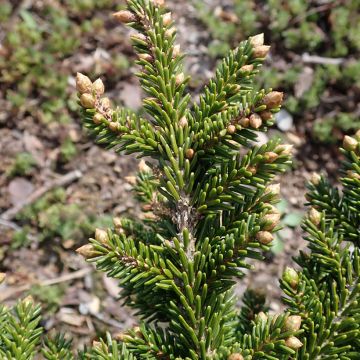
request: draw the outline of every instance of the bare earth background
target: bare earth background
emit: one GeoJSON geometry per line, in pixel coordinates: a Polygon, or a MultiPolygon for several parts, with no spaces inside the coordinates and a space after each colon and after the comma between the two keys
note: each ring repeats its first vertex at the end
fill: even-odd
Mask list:
{"type": "MultiPolygon", "coordinates": [[[[76,337],[76,346],[82,346],[110,327],[113,333],[137,322],[128,308],[122,308],[117,300],[119,290],[115,281],[97,272],[73,251],[86,242],[96,226],[105,226],[110,223],[112,216],[129,216],[140,212],[132,198],[131,187],[124,177],[136,174],[137,160],[132,157],[118,156],[95,145],[82,128],[76,111],[74,74],[79,71],[92,77],[101,76],[106,86],[107,95],[116,103],[138,110],[141,105],[142,93],[135,75],[134,56],[128,38],[129,31],[112,20],[111,13],[121,6],[121,2],[103,1],[104,5],[86,10],[77,11],[73,1],[12,1],[8,16],[0,21],[0,155],[0,270],[8,274],[7,283],[0,286],[0,300],[10,305],[20,297],[30,294],[43,304],[44,314],[43,326],[48,329],[61,330],[76,337]],[[25,22],[31,29],[31,20],[41,24],[41,33],[30,40],[34,52],[29,54],[25,45],[10,46],[7,39],[10,33],[23,35],[26,29],[18,28],[25,22]],[[60,24],[59,40],[51,28],[46,34],[49,23],[49,5],[54,12],[55,23],[68,16],[70,23],[60,24]],[[33,59],[49,50],[53,58],[38,61],[47,61],[47,74],[37,73],[30,76],[40,65],[33,59]],[[72,41],[72,36],[76,38],[70,46],[62,43],[66,39],[72,41]],[[53,91],[61,82],[61,96],[53,91]],[[14,49],[23,50],[24,54],[16,54],[14,49]],[[56,49],[52,52],[48,49],[56,45],[56,49]]],[[[272,312],[282,309],[278,280],[285,266],[292,263],[292,256],[304,246],[299,225],[304,208],[305,183],[313,171],[327,171],[332,177],[339,164],[339,156],[336,146],[321,144],[309,136],[309,115],[304,113],[304,118],[296,117],[283,132],[277,127],[259,139],[263,141],[273,136],[281,136],[285,142],[295,145],[294,167],[281,178],[283,202],[279,205],[284,214],[284,229],[280,232],[274,251],[266,255],[266,262],[254,263],[255,269],[236,289],[240,295],[248,285],[266,291],[272,312]]],[[[178,27],[178,40],[183,50],[188,53],[185,70],[192,75],[191,90],[196,96],[213,72],[217,61],[207,53],[211,35],[199,18],[190,1],[166,0],[178,27]]],[[[289,60],[286,54],[273,52],[268,62],[287,64],[289,60]]],[[[208,6],[221,5],[225,8],[231,1],[205,1],[208,6]]]]}

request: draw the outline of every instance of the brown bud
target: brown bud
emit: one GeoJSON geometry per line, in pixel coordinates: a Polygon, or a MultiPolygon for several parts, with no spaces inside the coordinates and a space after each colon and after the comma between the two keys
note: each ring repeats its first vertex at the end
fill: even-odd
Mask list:
{"type": "Polygon", "coordinates": [[[151,2],[156,6],[160,6],[158,7],[165,6],[165,0],[151,0],[151,2]]]}
{"type": "Polygon", "coordinates": [[[258,34],[249,38],[249,40],[252,46],[255,47],[262,46],[264,43],[264,33],[259,33],[261,34],[258,34]]]}
{"type": "Polygon", "coordinates": [[[100,348],[102,347],[102,343],[99,341],[94,340],[92,343],[92,347],[95,348],[100,348]]]}
{"type": "Polygon", "coordinates": [[[360,180],[360,174],[354,171],[350,170],[348,170],[347,173],[347,177],[352,178],[350,179],[355,179],[360,180]]]}
{"type": "Polygon", "coordinates": [[[30,295],[26,296],[23,300],[22,298],[22,302],[26,305],[29,305],[34,304],[34,298],[30,295]]]}
{"type": "Polygon", "coordinates": [[[151,168],[146,164],[145,160],[142,159],[139,163],[138,168],[140,172],[151,172],[151,168]]]}
{"type": "Polygon", "coordinates": [[[246,72],[251,72],[254,68],[255,67],[251,64],[249,65],[245,65],[240,68],[241,71],[246,72]]]}
{"type": "Polygon", "coordinates": [[[184,73],[180,73],[176,75],[176,85],[179,85],[183,83],[185,79],[185,77],[184,73]]]}
{"type": "Polygon", "coordinates": [[[122,227],[122,219],[120,217],[117,217],[113,218],[113,223],[115,228],[119,228],[122,227]]]}
{"type": "Polygon", "coordinates": [[[78,72],[76,76],[76,88],[78,92],[82,94],[85,93],[90,93],[92,90],[92,83],[90,79],[86,76],[78,72]]]}
{"type": "Polygon", "coordinates": [[[76,252],[82,256],[87,259],[95,257],[97,254],[97,252],[96,252],[91,244],[86,244],[77,249],[76,252]]]}
{"type": "Polygon", "coordinates": [[[273,91],[272,91],[266,95],[265,96],[262,101],[264,105],[266,105],[268,109],[276,108],[276,107],[280,106],[283,100],[283,92],[273,91]]]}
{"type": "Polygon", "coordinates": [[[262,120],[260,116],[256,113],[255,113],[250,116],[249,123],[252,128],[256,129],[260,128],[262,124],[262,120]]]}
{"type": "Polygon", "coordinates": [[[100,99],[100,105],[106,110],[110,108],[111,106],[111,102],[109,98],[107,97],[103,97],[105,98],[100,99]]]}
{"type": "Polygon", "coordinates": [[[173,55],[172,53],[173,58],[177,58],[175,57],[179,56],[181,47],[180,48],[180,44],[178,44],[174,46],[173,49],[173,55]]]}
{"type": "Polygon", "coordinates": [[[351,137],[346,135],[344,138],[343,142],[343,146],[345,150],[350,151],[355,151],[357,149],[358,145],[359,144],[357,140],[351,137]]]}
{"type": "Polygon", "coordinates": [[[267,231],[271,231],[272,230],[279,224],[280,220],[280,214],[266,214],[263,218],[264,223],[263,230],[267,231]]]}
{"type": "Polygon", "coordinates": [[[287,331],[297,331],[300,329],[302,320],[301,316],[296,315],[292,315],[287,318],[285,322],[284,329],[287,331]]]}
{"type": "Polygon", "coordinates": [[[113,14],[113,16],[118,22],[122,23],[126,23],[135,22],[136,20],[136,16],[131,12],[127,10],[122,10],[113,14]]]}
{"type": "Polygon", "coordinates": [[[172,21],[172,16],[171,12],[169,12],[163,15],[163,25],[166,26],[170,25],[172,21]]]}
{"type": "Polygon", "coordinates": [[[257,315],[262,321],[266,321],[268,320],[268,316],[262,311],[257,314],[257,315]]]}
{"type": "Polygon", "coordinates": [[[279,155],[277,153],[273,152],[266,152],[264,155],[265,161],[268,163],[272,163],[276,160],[278,159],[279,155]]]}
{"type": "Polygon", "coordinates": [[[253,175],[255,175],[257,172],[257,167],[255,166],[248,166],[246,170],[248,171],[253,175]]]}
{"type": "Polygon", "coordinates": [[[93,122],[97,125],[101,124],[102,123],[104,119],[103,115],[99,113],[95,113],[93,117],[93,122]]]}
{"type": "Polygon", "coordinates": [[[301,341],[296,337],[295,336],[291,336],[285,341],[285,345],[291,349],[296,350],[300,349],[303,345],[301,341]]]}
{"type": "Polygon", "coordinates": [[[246,118],[242,118],[239,120],[239,124],[245,128],[247,128],[250,124],[250,122],[249,118],[245,117],[246,118]]]}
{"type": "Polygon", "coordinates": [[[113,337],[116,340],[122,342],[126,342],[126,341],[131,339],[132,337],[126,332],[117,332],[119,333],[115,333],[113,337]]]}
{"type": "Polygon", "coordinates": [[[239,353],[234,353],[228,356],[228,360],[244,360],[243,356],[239,353]]]}
{"type": "Polygon", "coordinates": [[[137,326],[132,329],[135,334],[138,338],[143,338],[143,334],[140,327],[138,326],[137,326]]]}
{"type": "Polygon", "coordinates": [[[284,155],[291,155],[294,147],[294,145],[288,144],[283,144],[285,145],[281,145],[281,154],[284,155]]]}
{"type": "Polygon", "coordinates": [[[184,115],[179,121],[179,126],[182,128],[186,128],[184,127],[188,126],[188,122],[186,117],[184,115]]]}
{"type": "Polygon", "coordinates": [[[256,234],[256,238],[261,244],[266,245],[270,244],[273,240],[274,238],[272,234],[270,232],[266,231],[260,231],[256,234]]]}
{"type": "Polygon", "coordinates": [[[276,196],[280,194],[281,187],[279,183],[275,183],[277,184],[272,184],[267,187],[265,191],[265,194],[271,194],[276,196]]]}
{"type": "Polygon", "coordinates": [[[101,79],[99,77],[93,84],[93,89],[98,96],[100,96],[104,93],[105,89],[104,85],[101,79]]]}
{"type": "Polygon", "coordinates": [[[0,284],[3,283],[6,277],[6,274],[5,273],[1,273],[0,271],[0,284]]]}
{"type": "Polygon", "coordinates": [[[193,149],[189,148],[191,149],[187,149],[185,155],[187,159],[191,160],[194,156],[195,153],[193,149]]]}
{"type": "Polygon", "coordinates": [[[104,245],[108,245],[109,243],[109,237],[107,231],[97,228],[96,227],[95,234],[95,239],[104,245]]]}
{"type": "Polygon", "coordinates": [[[314,224],[317,226],[320,224],[321,220],[321,213],[314,208],[312,207],[309,212],[308,215],[309,220],[314,224]]]}
{"type": "Polygon", "coordinates": [[[283,281],[287,282],[293,289],[296,289],[298,285],[299,281],[299,276],[296,270],[290,267],[287,267],[284,272],[282,277],[283,281]]]}
{"type": "Polygon", "coordinates": [[[89,108],[87,109],[94,108],[95,108],[95,99],[92,95],[88,93],[85,93],[81,95],[80,99],[81,105],[85,108],[89,108]]]}
{"type": "Polygon", "coordinates": [[[236,132],[236,128],[235,126],[231,124],[231,126],[230,124],[227,128],[227,133],[232,135],[233,134],[236,132]]]}
{"type": "Polygon", "coordinates": [[[270,49],[270,46],[264,45],[260,45],[262,46],[258,46],[253,49],[253,56],[256,58],[265,58],[267,55],[270,49]]]}
{"type": "Polygon", "coordinates": [[[118,132],[119,130],[119,124],[116,122],[110,122],[109,125],[108,124],[110,130],[114,132],[118,132]]]}
{"type": "Polygon", "coordinates": [[[273,118],[273,114],[269,111],[263,111],[259,113],[261,114],[260,115],[262,119],[262,120],[266,121],[271,119],[273,118]]]}
{"type": "Polygon", "coordinates": [[[139,59],[142,60],[146,61],[151,62],[153,58],[152,57],[150,54],[146,53],[142,53],[138,54],[139,59]]]}
{"type": "Polygon", "coordinates": [[[263,204],[266,205],[264,206],[270,210],[266,213],[277,214],[281,214],[279,210],[274,206],[268,203],[263,204]]]}
{"type": "Polygon", "coordinates": [[[165,32],[166,37],[171,38],[169,37],[173,37],[171,36],[176,32],[176,28],[174,27],[167,29],[165,32]]]}
{"type": "Polygon", "coordinates": [[[151,211],[152,209],[152,205],[150,204],[145,204],[142,206],[142,210],[145,211],[151,211]]]}
{"type": "Polygon", "coordinates": [[[317,173],[316,172],[312,173],[310,180],[310,181],[313,185],[317,185],[319,184],[321,180],[321,176],[317,173]]]}

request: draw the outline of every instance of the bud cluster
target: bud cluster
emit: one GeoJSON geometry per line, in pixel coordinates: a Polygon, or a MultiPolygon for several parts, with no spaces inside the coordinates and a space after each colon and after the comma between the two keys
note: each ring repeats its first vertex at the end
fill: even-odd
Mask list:
{"type": "Polygon", "coordinates": [[[270,46],[264,45],[264,35],[265,34],[261,33],[250,38],[250,42],[253,47],[253,57],[256,58],[265,58],[267,55],[270,49],[270,46]]]}
{"type": "Polygon", "coordinates": [[[103,124],[108,126],[112,131],[117,132],[118,130],[118,123],[112,121],[112,117],[113,111],[111,108],[111,103],[108,97],[103,97],[105,90],[104,84],[100,78],[99,78],[93,82],[86,76],[80,73],[77,73],[76,78],[76,87],[78,91],[80,98],[80,102],[82,106],[86,109],[94,109],[93,122],[97,125],[103,124]]]}

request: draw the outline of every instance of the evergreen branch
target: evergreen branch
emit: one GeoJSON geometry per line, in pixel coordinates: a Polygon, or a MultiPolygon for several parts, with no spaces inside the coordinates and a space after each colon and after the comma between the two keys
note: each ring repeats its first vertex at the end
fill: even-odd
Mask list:
{"type": "Polygon", "coordinates": [[[45,341],[44,348],[42,349],[42,353],[45,359],[50,360],[74,360],[74,357],[71,351],[72,340],[66,340],[62,334],[58,334],[54,339],[46,338],[45,341]]]}

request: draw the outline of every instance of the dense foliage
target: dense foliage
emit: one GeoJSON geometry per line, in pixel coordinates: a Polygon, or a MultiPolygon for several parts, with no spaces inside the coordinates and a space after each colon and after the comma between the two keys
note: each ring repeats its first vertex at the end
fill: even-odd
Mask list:
{"type": "MultiPolygon", "coordinates": [[[[283,145],[276,139],[261,145],[257,145],[257,134],[273,124],[273,115],[280,110],[283,94],[272,90],[256,90],[255,78],[269,50],[261,34],[244,41],[223,60],[198,101],[193,103],[186,87],[188,80],[181,70],[183,55],[175,43],[176,33],[170,13],[166,11],[162,0],[128,0],[127,9],[114,14],[115,18],[136,30],[132,37],[140,68],[138,75],[145,94],[144,104],[146,118],[124,109],[114,108],[104,93],[104,85],[100,79],[93,82],[83,74],[77,74],[77,88],[85,124],[100,143],[119,152],[133,153],[146,158],[134,183],[134,193],[142,205],[143,213],[137,218],[115,218],[113,227],[106,230],[97,229],[89,244],[77,251],[109,276],[119,280],[122,288],[121,297],[128,306],[136,309],[141,321],[139,326],[117,336],[116,342],[110,336],[77,355],[79,359],[130,359],[135,358],[168,359],[358,359],[360,355],[360,286],[359,282],[360,264],[359,248],[360,230],[360,133],[344,139],[343,151],[346,158],[341,191],[332,186],[324,176],[314,175],[309,186],[308,202],[311,207],[303,225],[309,248],[297,258],[298,270],[286,268],[281,280],[287,311],[281,314],[269,314],[264,298],[249,291],[244,294],[243,309],[236,310],[233,292],[236,278],[241,279],[251,267],[250,259],[263,259],[263,251],[270,248],[274,233],[279,229],[280,214],[274,206],[279,197],[279,185],[271,183],[276,175],[284,171],[290,162],[291,145],[283,145]]],[[[40,323],[40,309],[28,298],[11,309],[2,306],[0,313],[0,356],[5,359],[31,359],[40,348],[45,359],[74,359],[70,342],[61,336],[51,340],[43,338],[40,323]]]]}

